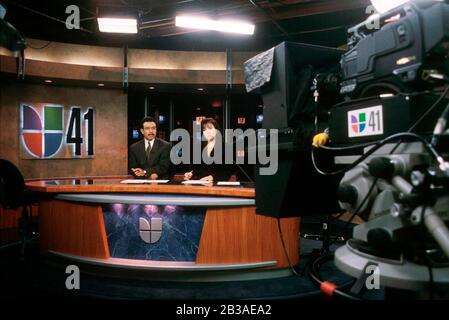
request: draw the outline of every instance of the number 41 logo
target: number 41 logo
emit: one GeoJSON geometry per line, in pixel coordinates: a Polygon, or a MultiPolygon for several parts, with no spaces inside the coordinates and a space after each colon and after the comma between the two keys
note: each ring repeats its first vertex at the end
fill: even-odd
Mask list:
{"type": "Polygon", "coordinates": [[[87,156],[94,156],[94,134],[93,130],[94,122],[94,112],[93,108],[88,108],[87,112],[83,113],[83,117],[81,117],[81,108],[77,107],[72,107],[70,112],[69,119],[69,123],[67,132],[66,137],[66,144],[74,144],[73,150],[75,156],[81,156],[81,147],[84,142],[86,145],[86,152],[87,156]],[[82,133],[82,121],[85,121],[84,139],[82,133]]]}

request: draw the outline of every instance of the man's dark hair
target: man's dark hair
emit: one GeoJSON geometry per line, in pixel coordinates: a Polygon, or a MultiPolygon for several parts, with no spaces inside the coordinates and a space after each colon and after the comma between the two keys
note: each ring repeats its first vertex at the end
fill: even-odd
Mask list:
{"type": "Polygon", "coordinates": [[[147,122],[154,122],[156,124],[156,128],[158,128],[158,124],[154,118],[152,117],[146,116],[148,117],[144,117],[141,121],[140,124],[140,128],[144,129],[144,123],[147,122]]]}

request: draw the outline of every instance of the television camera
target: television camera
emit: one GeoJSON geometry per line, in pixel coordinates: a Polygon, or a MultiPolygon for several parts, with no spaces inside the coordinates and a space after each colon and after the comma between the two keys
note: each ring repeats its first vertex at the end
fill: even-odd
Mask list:
{"type": "Polygon", "coordinates": [[[449,120],[448,86],[449,78],[449,4],[442,1],[414,0],[378,15],[378,25],[374,29],[372,17],[348,30],[347,52],[342,52],[336,49],[285,42],[247,61],[244,68],[247,91],[259,90],[264,100],[264,117],[263,128],[279,130],[280,171],[273,177],[256,176],[256,213],[279,217],[342,212],[347,211],[364,219],[365,223],[353,227],[353,238],[335,251],[335,263],[340,270],[362,281],[366,278],[368,267],[375,265],[382,287],[418,291],[422,297],[448,296],[449,289],[449,167],[449,131],[446,125],[449,120]]]}

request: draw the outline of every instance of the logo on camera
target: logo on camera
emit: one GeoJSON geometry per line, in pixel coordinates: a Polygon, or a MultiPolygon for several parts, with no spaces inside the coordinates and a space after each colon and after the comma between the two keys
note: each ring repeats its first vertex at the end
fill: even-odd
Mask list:
{"type": "Polygon", "coordinates": [[[353,115],[351,117],[351,124],[353,132],[358,133],[363,133],[366,127],[366,113],[360,113],[357,117],[353,115]]]}
{"type": "Polygon", "coordinates": [[[371,107],[362,109],[354,110],[348,112],[348,137],[359,137],[377,135],[383,135],[383,118],[382,105],[381,105],[371,107]]]}

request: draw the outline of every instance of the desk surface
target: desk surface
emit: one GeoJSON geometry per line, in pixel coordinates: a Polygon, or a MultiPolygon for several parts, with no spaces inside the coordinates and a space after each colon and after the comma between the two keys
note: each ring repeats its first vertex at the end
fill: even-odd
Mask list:
{"type": "Polygon", "coordinates": [[[119,182],[125,179],[85,178],[76,178],[53,180],[50,179],[31,181],[26,182],[26,189],[31,191],[47,193],[139,193],[152,193],[208,195],[254,198],[255,194],[254,183],[242,182],[240,186],[192,185],[184,185],[176,181],[171,181],[165,184],[152,183],[148,184],[123,184],[119,182]]]}

